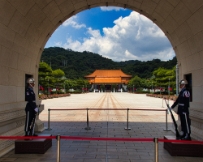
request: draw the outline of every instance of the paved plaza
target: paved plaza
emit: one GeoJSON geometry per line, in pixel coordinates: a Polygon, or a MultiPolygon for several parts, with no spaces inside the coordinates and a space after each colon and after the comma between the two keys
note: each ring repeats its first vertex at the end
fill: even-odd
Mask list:
{"type": "MultiPolygon", "coordinates": [[[[50,127],[52,130],[44,130],[43,133],[56,135],[85,137],[112,138],[162,138],[166,135],[175,135],[172,131],[172,122],[169,114],[168,116],[168,124],[166,127],[166,108],[165,101],[159,98],[148,97],[143,94],[121,93],[86,93],[82,94],[72,94],[71,96],[44,100],[40,103],[45,105],[45,109],[39,116],[40,120],[43,121],[46,128],[50,127]],[[48,125],[48,109],[70,109],[68,110],[51,110],[50,121],[50,125],[48,125]],[[86,130],[87,124],[87,107],[88,109],[89,126],[92,130],[86,130]],[[127,126],[127,108],[129,108],[129,122],[127,126]],[[162,110],[164,111],[149,111],[154,109],[162,110]],[[151,109],[147,111],[134,109],[151,109]],[[125,127],[131,128],[131,130],[124,130],[125,127]]],[[[61,142],[61,162],[154,162],[154,142],[149,142],[103,141],[79,140],[63,140],[61,142]]],[[[44,154],[15,154],[14,150],[0,158],[0,162],[56,162],[57,149],[56,140],[52,140],[52,147],[44,154]]],[[[163,143],[159,143],[159,162],[198,162],[203,161],[203,158],[171,156],[163,147],[163,143]]],[[[169,101],[170,105],[174,102],[173,101],[169,101]]]]}

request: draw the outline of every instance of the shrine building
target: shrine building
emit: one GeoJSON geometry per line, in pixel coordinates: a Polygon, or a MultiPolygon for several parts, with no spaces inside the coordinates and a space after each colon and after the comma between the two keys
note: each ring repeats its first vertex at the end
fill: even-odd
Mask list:
{"type": "Polygon", "coordinates": [[[93,73],[86,76],[85,77],[89,82],[92,85],[90,90],[95,92],[96,91],[122,91],[126,91],[127,85],[129,81],[132,77],[131,75],[126,74],[121,70],[95,70],[93,73]]]}

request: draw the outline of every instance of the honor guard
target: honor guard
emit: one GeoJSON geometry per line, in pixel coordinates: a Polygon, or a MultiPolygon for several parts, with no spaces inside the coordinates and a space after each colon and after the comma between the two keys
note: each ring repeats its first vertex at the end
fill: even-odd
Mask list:
{"type": "Polygon", "coordinates": [[[190,97],[190,93],[186,88],[187,81],[185,80],[181,80],[180,83],[180,88],[181,90],[177,99],[171,107],[172,109],[177,105],[178,105],[178,109],[177,114],[179,115],[181,123],[181,129],[183,133],[183,136],[182,134],[181,139],[186,140],[191,140],[190,133],[191,135],[191,128],[190,130],[191,121],[189,117],[189,107],[190,97]]]}
{"type": "Polygon", "coordinates": [[[25,99],[27,102],[25,109],[26,114],[25,129],[25,136],[33,136],[34,134],[35,122],[36,116],[38,113],[39,109],[36,104],[36,100],[34,90],[33,92],[33,88],[35,84],[35,82],[33,78],[28,78],[27,83],[25,98],[25,99]]]}

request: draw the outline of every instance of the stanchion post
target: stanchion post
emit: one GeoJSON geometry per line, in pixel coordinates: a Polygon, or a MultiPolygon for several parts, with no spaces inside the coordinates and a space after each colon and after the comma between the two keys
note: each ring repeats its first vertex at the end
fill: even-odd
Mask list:
{"type": "Polygon", "coordinates": [[[159,161],[158,150],[158,138],[154,138],[154,156],[155,154],[154,162],[158,162],[159,161]]]}
{"type": "Polygon", "coordinates": [[[45,130],[52,130],[50,127],[50,111],[52,110],[48,109],[48,128],[45,130]]]}
{"type": "Polygon", "coordinates": [[[91,130],[91,127],[89,127],[89,121],[88,108],[87,109],[87,128],[86,126],[85,130],[91,130]]]}
{"type": "Polygon", "coordinates": [[[170,131],[168,128],[168,110],[166,108],[166,129],[163,131],[170,131]]]}
{"type": "Polygon", "coordinates": [[[129,108],[127,108],[127,127],[123,128],[126,130],[130,130],[132,129],[128,126],[129,124],[129,108]]]}
{"type": "Polygon", "coordinates": [[[60,135],[59,134],[56,136],[57,140],[57,162],[60,162],[60,135]]]}

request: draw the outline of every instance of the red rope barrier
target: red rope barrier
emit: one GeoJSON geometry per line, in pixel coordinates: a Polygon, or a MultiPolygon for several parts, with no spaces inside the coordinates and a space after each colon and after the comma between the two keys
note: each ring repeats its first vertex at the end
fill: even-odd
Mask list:
{"type": "Polygon", "coordinates": [[[79,108],[77,109],[48,109],[49,111],[52,110],[56,110],[54,111],[61,110],[59,111],[63,110],[61,111],[66,110],[88,110],[85,108],[79,108]]]}
{"type": "MultiPolygon", "coordinates": [[[[69,136],[60,136],[60,139],[71,140],[81,140],[98,141],[119,141],[128,142],[132,141],[136,142],[153,142],[154,140],[154,138],[113,138],[91,137],[87,137],[69,136]]],[[[8,139],[9,140],[13,140],[18,139],[18,140],[35,139],[56,139],[57,136],[0,136],[0,140],[4,140],[8,139]]],[[[172,142],[176,143],[193,144],[199,144],[203,145],[203,141],[197,141],[179,140],[174,140],[162,139],[158,138],[158,142],[172,142]]]]}
{"type": "Polygon", "coordinates": [[[117,109],[113,108],[91,108],[87,110],[128,110],[125,108],[121,108],[117,109]]]}
{"type": "Polygon", "coordinates": [[[23,139],[21,140],[30,139],[56,139],[56,136],[0,136],[0,139],[9,139],[11,140],[20,139],[18,140],[23,139]]]}
{"type": "Polygon", "coordinates": [[[138,109],[134,108],[136,109],[133,108],[128,110],[137,110],[150,111],[166,111],[168,109],[138,109]]]}
{"type": "MultiPolygon", "coordinates": [[[[119,109],[111,108],[88,108],[88,110],[135,110],[150,111],[165,111],[168,109],[143,109],[139,108],[141,109],[135,108],[117,108],[119,109]]],[[[56,110],[60,111],[63,110],[61,111],[68,110],[87,110],[87,108],[80,108],[76,109],[78,108],[72,109],[59,109],[53,108],[55,109],[48,109],[50,112],[51,110],[58,111],[56,110]]]]}
{"type": "Polygon", "coordinates": [[[83,140],[98,141],[121,141],[125,142],[132,141],[149,142],[153,142],[154,139],[152,138],[100,138],[102,137],[98,138],[92,137],[94,138],[89,137],[85,137],[69,136],[62,136],[59,138],[63,139],[72,140],[83,140]]]}

